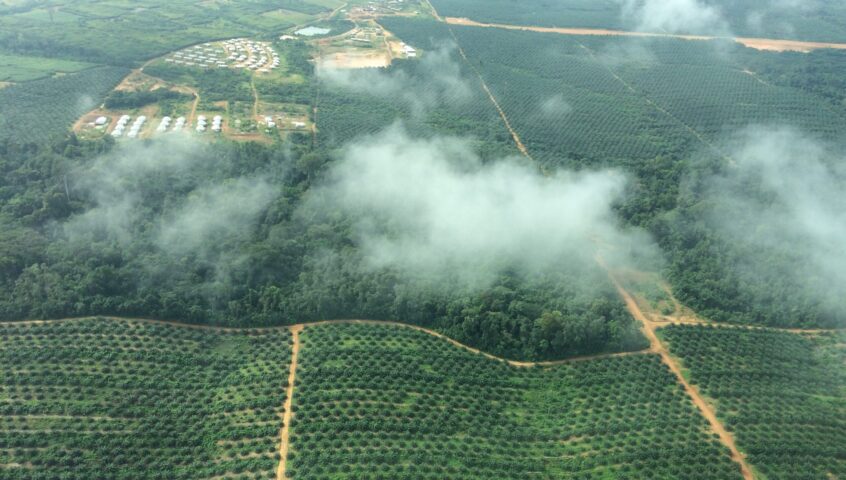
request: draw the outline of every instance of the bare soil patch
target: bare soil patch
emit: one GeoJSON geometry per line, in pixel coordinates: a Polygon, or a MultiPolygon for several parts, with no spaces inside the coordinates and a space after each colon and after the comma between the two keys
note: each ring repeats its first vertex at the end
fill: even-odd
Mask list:
{"type": "Polygon", "coordinates": [[[339,53],[330,54],[319,59],[319,65],[331,68],[350,69],[373,68],[382,68],[391,65],[392,58],[386,52],[372,53],[339,52],[339,53]]]}
{"type": "Polygon", "coordinates": [[[283,423],[280,433],[280,462],[277,471],[277,480],[285,480],[285,475],[287,458],[289,447],[289,429],[292,417],[292,399],[294,391],[294,385],[296,377],[296,371],[298,363],[298,355],[300,347],[299,334],[304,329],[303,325],[298,325],[290,328],[293,341],[286,396],[284,404],[283,423]]]}

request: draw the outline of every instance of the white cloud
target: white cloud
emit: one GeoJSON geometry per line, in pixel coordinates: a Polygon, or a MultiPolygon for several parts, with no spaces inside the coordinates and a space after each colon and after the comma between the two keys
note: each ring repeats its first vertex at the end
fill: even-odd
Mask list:
{"type": "Polygon", "coordinates": [[[412,276],[449,279],[458,277],[470,286],[483,286],[503,269],[515,269],[529,274],[559,269],[595,268],[595,254],[605,245],[646,248],[649,243],[642,234],[620,229],[611,205],[623,196],[627,178],[615,171],[575,173],[562,171],[548,177],[541,175],[534,166],[514,157],[484,165],[465,140],[449,137],[413,139],[398,125],[349,146],[343,158],[332,167],[327,184],[315,191],[305,208],[311,212],[342,211],[353,219],[357,238],[368,264],[374,268],[392,267],[412,276]]]}

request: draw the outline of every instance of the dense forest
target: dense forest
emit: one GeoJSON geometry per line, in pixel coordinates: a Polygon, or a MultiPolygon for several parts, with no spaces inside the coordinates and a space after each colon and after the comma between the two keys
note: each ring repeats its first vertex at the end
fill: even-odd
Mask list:
{"type": "Polygon", "coordinates": [[[0,310],[4,319],[53,318],[102,314],[148,317],[237,326],[275,325],[334,318],[395,319],[432,327],[459,340],[505,356],[519,358],[549,358],[600,351],[644,348],[643,339],[604,274],[597,269],[587,276],[570,272],[535,279],[506,271],[489,287],[481,290],[428,288],[389,269],[365,269],[347,217],[330,212],[310,220],[299,213],[299,205],[331,153],[293,144],[267,145],[226,143],[156,142],[130,147],[115,146],[112,141],[82,142],[74,138],[49,146],[2,144],[0,191],[1,278],[0,310]]]}

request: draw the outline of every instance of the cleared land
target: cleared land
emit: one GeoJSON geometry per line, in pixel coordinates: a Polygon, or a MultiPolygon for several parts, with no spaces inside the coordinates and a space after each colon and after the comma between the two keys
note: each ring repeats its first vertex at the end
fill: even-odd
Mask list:
{"type": "Polygon", "coordinates": [[[692,326],[686,325],[663,328],[658,332],[668,343],[673,353],[679,357],[693,383],[716,403],[716,412],[736,437],[739,446],[748,456],[749,462],[767,479],[842,478],[846,475],[846,374],[843,367],[846,363],[846,333],[832,332],[798,334],[769,330],[692,326]]]}

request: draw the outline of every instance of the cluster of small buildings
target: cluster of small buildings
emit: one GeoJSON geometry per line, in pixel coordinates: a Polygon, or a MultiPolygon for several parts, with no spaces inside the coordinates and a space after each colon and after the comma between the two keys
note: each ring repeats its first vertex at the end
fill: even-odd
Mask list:
{"type": "Polygon", "coordinates": [[[112,136],[116,138],[122,136],[125,128],[127,124],[131,118],[129,115],[122,115],[119,119],[111,133],[112,136]]]}
{"type": "MultiPolygon", "coordinates": [[[[278,121],[284,120],[284,115],[278,115],[276,120],[273,116],[264,116],[264,122],[265,126],[269,129],[280,128],[278,121]]],[[[305,122],[297,121],[292,121],[291,124],[294,128],[299,128],[297,129],[305,128],[306,124],[305,122]]]]}
{"type": "MultiPolygon", "coordinates": [[[[110,135],[116,138],[123,136],[124,132],[128,123],[131,118],[129,115],[122,115],[119,119],[110,135]]],[[[143,115],[136,118],[135,122],[131,126],[126,136],[130,138],[136,138],[147,119],[146,116],[143,115]]]]}
{"type": "Polygon", "coordinates": [[[140,132],[140,131],[147,119],[148,118],[142,115],[137,117],[135,121],[130,128],[129,132],[127,134],[127,138],[136,138],[140,132]]]}
{"type": "Polygon", "coordinates": [[[401,47],[403,52],[406,56],[408,58],[415,58],[417,55],[416,49],[408,45],[403,42],[402,44],[401,42],[401,47]]]}
{"type": "Polygon", "coordinates": [[[402,11],[405,4],[404,0],[384,0],[380,1],[370,1],[365,5],[353,8],[352,13],[355,15],[377,15],[398,13],[398,12],[402,11]]]}
{"type": "Polygon", "coordinates": [[[268,73],[280,66],[280,60],[278,55],[268,42],[260,42],[247,39],[234,39],[223,42],[223,46],[224,50],[228,56],[228,60],[233,63],[231,68],[240,68],[247,69],[261,73],[268,73]]]}
{"type": "Polygon", "coordinates": [[[218,43],[207,43],[194,46],[174,53],[164,58],[165,62],[177,65],[202,68],[222,68],[247,69],[265,74],[280,66],[280,59],[278,55],[268,42],[253,41],[248,39],[233,39],[218,43]]]}
{"type": "MultiPolygon", "coordinates": [[[[155,132],[163,133],[169,130],[175,132],[181,131],[186,124],[186,117],[180,116],[174,121],[172,117],[164,116],[161,120],[155,132]]],[[[123,137],[128,124],[131,119],[130,115],[121,115],[110,135],[116,138],[123,137]]],[[[148,118],[142,115],[137,117],[134,123],[133,122],[125,136],[128,138],[137,138],[148,118]]]]}
{"type": "Polygon", "coordinates": [[[186,118],[182,116],[181,116],[176,119],[172,129],[173,132],[177,132],[181,131],[184,127],[186,123],[186,118]]]}
{"type": "Polygon", "coordinates": [[[156,131],[162,133],[160,132],[165,132],[169,127],[172,121],[172,117],[166,116],[161,119],[159,126],[158,126],[156,131]]]}
{"type": "MultiPolygon", "coordinates": [[[[196,130],[198,133],[202,133],[206,131],[208,127],[207,117],[203,115],[199,115],[197,119],[197,123],[196,130]]],[[[211,130],[215,132],[220,132],[222,128],[222,116],[217,115],[213,117],[212,123],[211,130]]]]}
{"type": "Polygon", "coordinates": [[[165,62],[181,65],[204,68],[223,68],[229,66],[223,57],[224,52],[212,43],[208,43],[199,45],[173,53],[170,57],[165,58],[165,62]]]}
{"type": "Polygon", "coordinates": [[[373,27],[363,27],[361,28],[357,28],[352,31],[352,35],[349,39],[349,42],[354,44],[369,45],[382,40],[383,36],[383,33],[381,29],[373,27]]]}

